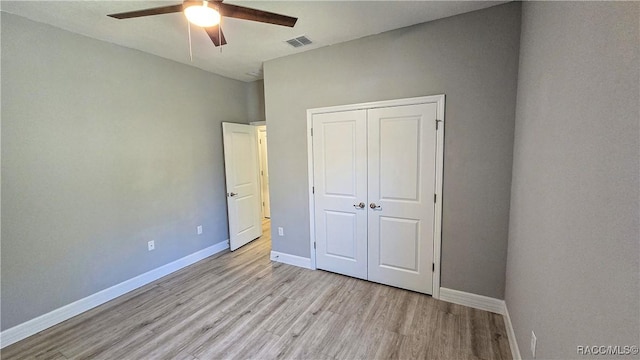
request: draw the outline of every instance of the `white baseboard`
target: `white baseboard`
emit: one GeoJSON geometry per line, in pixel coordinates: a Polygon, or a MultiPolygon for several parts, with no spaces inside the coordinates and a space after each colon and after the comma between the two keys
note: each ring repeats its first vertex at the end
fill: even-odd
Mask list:
{"type": "Polygon", "coordinates": [[[503,315],[504,305],[504,301],[499,299],[484,296],[451,289],[440,287],[440,300],[449,302],[474,308],[503,315]]]}
{"type": "Polygon", "coordinates": [[[505,323],[505,327],[507,332],[508,337],[511,351],[513,360],[520,360],[522,359],[517,342],[513,326],[509,314],[508,309],[505,302],[503,315],[505,323]]]}
{"type": "Polygon", "coordinates": [[[275,251],[271,251],[270,259],[273,261],[279,262],[304,268],[311,269],[311,259],[294,255],[279,252],[275,251]]]}
{"type": "Polygon", "coordinates": [[[521,360],[521,358],[514,331],[505,301],[498,299],[461,291],[440,287],[440,300],[449,302],[474,308],[491,312],[502,315],[504,319],[512,356],[514,360],[521,360]]]}
{"type": "Polygon", "coordinates": [[[136,289],[210,256],[230,248],[228,240],[216,244],[167,264],[81,299],[6,330],[0,333],[0,349],[5,347],[73,317],[136,289]]]}

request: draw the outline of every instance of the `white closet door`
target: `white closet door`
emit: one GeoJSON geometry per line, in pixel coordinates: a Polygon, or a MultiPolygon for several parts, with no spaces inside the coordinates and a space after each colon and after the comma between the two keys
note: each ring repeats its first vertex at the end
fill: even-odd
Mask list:
{"type": "Polygon", "coordinates": [[[335,272],[363,279],[367,279],[367,169],[366,136],[367,132],[366,111],[360,110],[336,113],[320,114],[313,115],[313,153],[314,161],[316,262],[318,268],[335,272]]]}
{"type": "Polygon", "coordinates": [[[368,111],[368,208],[368,280],[425,293],[432,294],[432,268],[433,254],[436,139],[436,118],[437,104],[425,104],[373,109],[368,111]]]}

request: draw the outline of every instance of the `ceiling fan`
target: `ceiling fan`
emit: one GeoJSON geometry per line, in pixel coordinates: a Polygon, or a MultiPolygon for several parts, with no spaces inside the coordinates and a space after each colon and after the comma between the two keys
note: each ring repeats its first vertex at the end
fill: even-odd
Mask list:
{"type": "Polygon", "coordinates": [[[118,19],[124,19],[156,15],[179,12],[183,12],[190,23],[203,28],[207,33],[216,47],[227,43],[219,24],[222,16],[240,19],[291,27],[295,25],[297,18],[231,4],[224,4],[223,0],[195,1],[187,1],[180,4],[107,15],[110,17],[118,19]]]}

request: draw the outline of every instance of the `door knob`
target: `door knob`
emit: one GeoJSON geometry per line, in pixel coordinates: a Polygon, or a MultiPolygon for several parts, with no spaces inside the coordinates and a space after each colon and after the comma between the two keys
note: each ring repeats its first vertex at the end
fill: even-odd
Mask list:
{"type": "Polygon", "coordinates": [[[228,194],[229,197],[233,197],[239,194],[235,193],[232,192],[228,194]]]}
{"type": "Polygon", "coordinates": [[[378,209],[382,207],[380,205],[376,205],[376,204],[372,202],[369,206],[370,206],[371,209],[378,209]]]}
{"type": "Polygon", "coordinates": [[[365,203],[361,202],[359,204],[355,204],[353,205],[354,207],[362,209],[365,208],[366,204],[365,206],[365,203]]]}

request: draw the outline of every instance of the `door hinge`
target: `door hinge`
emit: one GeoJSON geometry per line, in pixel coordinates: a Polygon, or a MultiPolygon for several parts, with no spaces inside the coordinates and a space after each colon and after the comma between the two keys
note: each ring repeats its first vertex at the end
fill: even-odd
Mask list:
{"type": "Polygon", "coordinates": [[[435,119],[437,120],[435,120],[436,124],[436,130],[438,130],[439,126],[439,122],[442,122],[442,120],[435,119]]]}
{"type": "Polygon", "coordinates": [[[310,129],[311,132],[311,136],[313,136],[313,128],[310,129]]]}
{"type": "Polygon", "coordinates": [[[261,171],[261,175],[264,175],[264,173],[265,172],[261,171]]]}
{"type": "Polygon", "coordinates": [[[316,193],[315,192],[315,187],[312,187],[312,194],[316,193]]]}
{"type": "Polygon", "coordinates": [[[259,143],[261,144],[261,139],[259,139],[259,143]]]}
{"type": "Polygon", "coordinates": [[[316,242],[314,242],[314,249],[316,249],[316,242]]]}
{"type": "Polygon", "coordinates": [[[432,272],[435,272],[435,263],[432,263],[432,272]]]}
{"type": "Polygon", "coordinates": [[[434,203],[438,202],[437,201],[437,194],[434,194],[434,203]]]}

